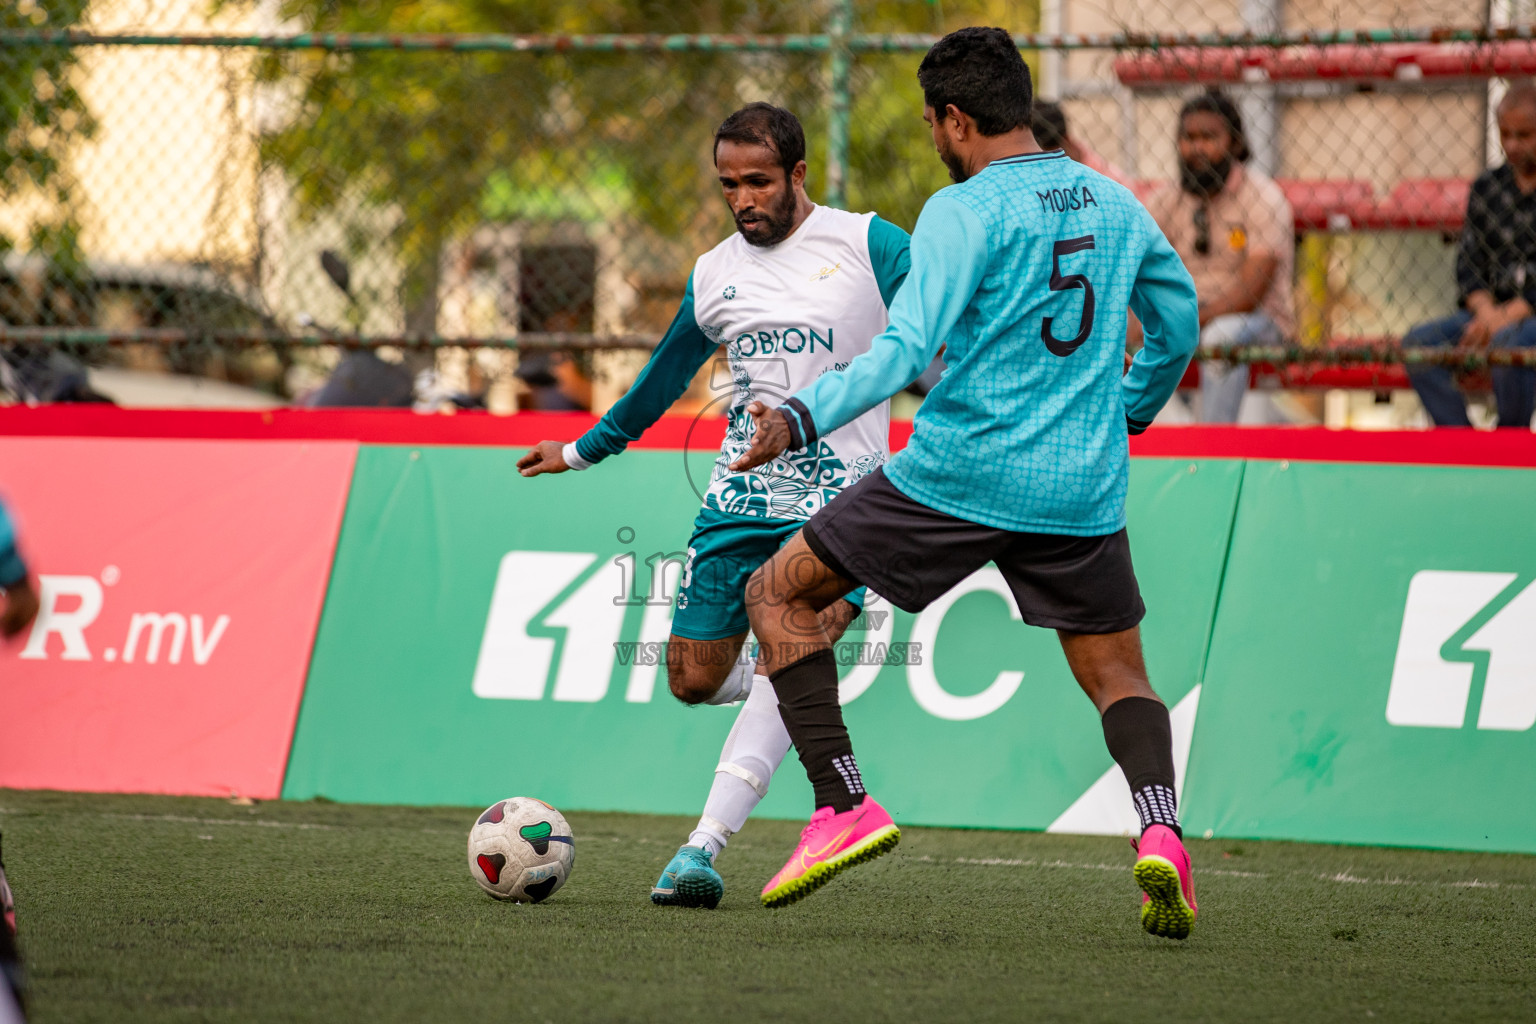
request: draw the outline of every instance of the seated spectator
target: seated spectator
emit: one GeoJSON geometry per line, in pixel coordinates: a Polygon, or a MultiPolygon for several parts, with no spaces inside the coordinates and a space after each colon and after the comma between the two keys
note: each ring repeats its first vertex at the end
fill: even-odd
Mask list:
{"type": "Polygon", "coordinates": [[[1128,187],[1132,186],[1132,180],[1117,166],[1108,161],[1090,146],[1069,132],[1064,111],[1058,103],[1036,99],[1032,107],[1031,122],[1032,133],[1042,150],[1062,149],[1069,158],[1128,187]]]}
{"type": "MultiPolygon", "coordinates": [[[[1536,345],[1536,87],[1526,83],[1510,90],[1497,108],[1497,123],[1506,163],[1481,174],[1471,187],[1463,232],[1458,247],[1456,266],[1459,311],[1449,316],[1415,326],[1402,340],[1406,347],[1456,346],[1471,351],[1493,348],[1530,348],[1536,345]]],[[[1408,367],[1409,376],[1435,426],[1471,426],[1466,407],[1449,368],[1442,366],[1408,367]]],[[[1536,409],[1536,369],[1497,366],[1492,371],[1499,426],[1529,429],[1536,409]]]]}
{"type": "Polygon", "coordinates": [[[535,411],[588,411],[591,400],[591,386],[572,354],[561,351],[543,351],[535,350],[521,354],[514,375],[528,388],[528,400],[523,407],[535,411]]]}
{"type": "MultiPolygon", "coordinates": [[[[1251,155],[1237,106],[1228,96],[1213,89],[1186,102],[1180,112],[1177,136],[1179,187],[1165,188],[1151,196],[1146,205],[1192,275],[1198,296],[1201,347],[1281,345],[1294,329],[1292,283],[1294,260],[1293,213],[1275,181],[1244,165],[1251,155]]],[[[1250,379],[1248,366],[1206,361],[1201,363],[1201,422],[1235,423],[1250,379]]]]}

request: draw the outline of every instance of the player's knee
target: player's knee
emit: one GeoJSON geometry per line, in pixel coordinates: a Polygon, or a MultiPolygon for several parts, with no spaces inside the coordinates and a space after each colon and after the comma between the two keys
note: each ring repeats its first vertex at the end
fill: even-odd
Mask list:
{"type": "Polygon", "coordinates": [[[696,667],[669,666],[668,673],[669,688],[673,696],[684,704],[695,705],[706,702],[719,688],[721,680],[710,678],[711,674],[696,667]]]}

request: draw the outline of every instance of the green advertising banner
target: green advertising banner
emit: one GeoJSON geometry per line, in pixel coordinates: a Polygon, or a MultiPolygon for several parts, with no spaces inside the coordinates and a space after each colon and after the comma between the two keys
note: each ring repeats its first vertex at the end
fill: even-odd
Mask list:
{"type": "MultiPolygon", "coordinates": [[[[491,449],[364,447],[360,453],[283,794],[292,799],[479,805],[513,794],[537,796],[563,808],[692,814],[699,812],[735,708],[683,707],[668,694],[664,673],[642,643],[666,638],[671,611],[651,570],[684,549],[699,502],[693,481],[707,480],[712,452],[686,462],[682,452],[632,451],[585,472],[525,480],[515,472],[516,451],[491,449]]],[[[982,570],[918,617],[872,603],[862,632],[849,634],[867,663],[845,667],[843,696],[865,780],[898,819],[906,823],[1112,832],[1135,827],[1123,782],[1105,750],[1096,714],[1071,678],[1053,632],[1023,626],[994,569],[982,570]]],[[[1143,634],[1154,685],[1175,710],[1176,740],[1185,758],[1243,470],[1240,460],[1148,460],[1133,462],[1129,509],[1133,553],[1149,611],[1143,634]]],[[[809,788],[792,753],[759,814],[801,818],[809,811],[809,788]]]]}
{"type": "Polygon", "coordinates": [[[1246,469],[1195,734],[1185,812],[1186,829],[1228,836],[1536,852],[1536,819],[1530,811],[1536,780],[1536,474],[1528,470],[1251,462],[1246,469]]]}

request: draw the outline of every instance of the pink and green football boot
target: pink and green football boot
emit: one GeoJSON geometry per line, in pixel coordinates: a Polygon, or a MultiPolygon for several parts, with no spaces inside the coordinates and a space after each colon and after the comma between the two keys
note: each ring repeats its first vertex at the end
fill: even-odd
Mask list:
{"type": "Polygon", "coordinates": [[[1188,938],[1197,914],[1190,859],[1179,837],[1164,825],[1152,825],[1143,834],[1137,847],[1138,857],[1133,869],[1134,877],[1144,893],[1141,917],[1143,928],[1153,935],[1180,940],[1188,938]]]}
{"type": "Polygon", "coordinates": [[[845,869],[889,852],[900,841],[900,832],[888,814],[873,798],[866,795],[861,804],[846,812],[836,813],[830,806],[818,809],[802,832],[800,841],[789,861],[766,885],[760,897],[764,907],[777,908],[797,901],[817,890],[845,869]]]}

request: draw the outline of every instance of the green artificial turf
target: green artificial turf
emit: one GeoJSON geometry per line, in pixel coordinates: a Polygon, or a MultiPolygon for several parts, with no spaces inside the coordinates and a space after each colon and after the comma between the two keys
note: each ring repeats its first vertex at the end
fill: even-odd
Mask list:
{"type": "Polygon", "coordinates": [[[721,859],[728,893],[717,911],[653,908],[647,891],[690,824],[682,819],[613,814],[570,814],[578,845],[573,879],[542,906],[500,904],[482,895],[467,875],[464,840],[477,810],[269,803],[247,808],[216,800],[0,791],[0,825],[32,979],[35,1023],[170,1021],[552,1021],[1129,1021],[1536,1020],[1536,857],[1218,841],[1192,843],[1201,915],[1187,943],[1155,939],[1141,932],[1125,841],[986,831],[908,829],[894,854],[851,871],[805,902],[777,912],[761,909],[755,895],[794,844],[795,823],[752,822],[721,859]]]}

